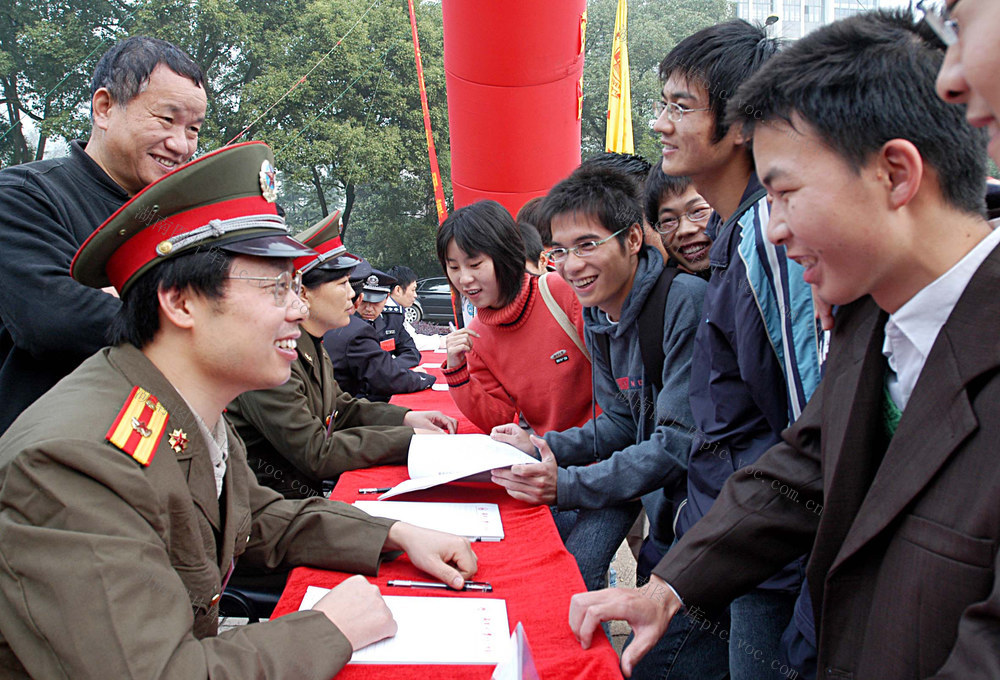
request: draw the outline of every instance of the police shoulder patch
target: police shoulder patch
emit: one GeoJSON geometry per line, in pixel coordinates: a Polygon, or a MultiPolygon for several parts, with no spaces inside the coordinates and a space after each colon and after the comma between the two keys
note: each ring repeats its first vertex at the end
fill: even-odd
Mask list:
{"type": "Polygon", "coordinates": [[[106,440],[144,466],[148,466],[152,460],[158,445],[164,433],[169,414],[156,397],[139,386],[135,386],[106,435],[106,440]]]}

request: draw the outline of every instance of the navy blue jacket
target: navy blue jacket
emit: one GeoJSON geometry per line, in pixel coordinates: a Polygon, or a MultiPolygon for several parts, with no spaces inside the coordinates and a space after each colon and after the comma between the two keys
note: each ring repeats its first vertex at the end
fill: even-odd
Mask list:
{"type": "Polygon", "coordinates": [[[357,398],[365,398],[371,401],[387,401],[395,394],[416,392],[430,387],[435,381],[435,376],[412,371],[396,360],[391,353],[382,349],[373,326],[356,315],[352,315],[348,326],[331,330],[324,335],[323,342],[334,366],[334,377],[342,389],[357,398]]]}
{"type": "MultiPolygon", "coordinates": [[[[814,317],[811,292],[802,278],[802,267],[785,256],[784,248],[768,242],[765,235],[769,214],[765,193],[755,175],[751,177],[738,210],[719,230],[710,251],[711,275],[705,295],[703,318],[696,336],[690,382],[690,404],[697,432],[689,461],[687,500],[679,515],[676,530],[679,537],[708,511],[730,474],[753,463],[780,439],[780,433],[797,418],[820,378],[819,333],[814,317]]],[[[801,566],[797,563],[762,587],[797,590],[801,580],[801,566]]]]}
{"type": "Polygon", "coordinates": [[[387,304],[380,315],[372,323],[377,338],[382,349],[391,352],[399,365],[409,369],[421,364],[421,355],[413,339],[404,327],[405,317],[403,310],[400,306],[387,304]]]}

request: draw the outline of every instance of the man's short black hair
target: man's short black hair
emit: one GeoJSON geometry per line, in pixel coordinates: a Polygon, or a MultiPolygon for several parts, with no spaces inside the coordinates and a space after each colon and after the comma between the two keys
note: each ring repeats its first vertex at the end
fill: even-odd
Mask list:
{"type": "Polygon", "coordinates": [[[685,176],[672,176],[662,172],[662,165],[656,165],[650,170],[645,183],[645,216],[650,225],[658,222],[660,205],[665,200],[683,194],[692,184],[692,180],[685,176]]]}
{"type": "Polygon", "coordinates": [[[781,44],[779,40],[767,37],[765,28],[753,25],[741,19],[736,19],[705,28],[684,39],[673,48],[659,65],[659,78],[663,83],[676,73],[691,83],[699,85],[708,92],[708,105],[716,118],[713,142],[720,142],[730,129],[725,117],[727,107],[740,108],[746,105],[735,96],[737,89],[763,66],[765,62],[779,51],[781,44]]]}
{"type": "Polygon", "coordinates": [[[459,209],[450,215],[440,227],[437,236],[437,254],[444,273],[448,276],[447,249],[453,239],[458,248],[470,256],[482,254],[492,258],[500,295],[499,305],[503,307],[513,301],[521,290],[525,271],[524,244],[516,224],[508,211],[496,201],[482,200],[459,209]]]}
{"type": "Polygon", "coordinates": [[[179,75],[190,78],[195,85],[204,88],[204,76],[201,68],[187,53],[169,42],[145,36],[133,36],[116,44],[103,55],[95,67],[91,84],[91,98],[101,88],[107,89],[114,103],[124,106],[142,91],[151,73],[159,64],[163,64],[179,75]]]}
{"type": "Polygon", "coordinates": [[[388,270],[387,274],[396,280],[399,287],[404,291],[416,280],[416,274],[412,269],[404,265],[395,265],[388,270]]]}
{"type": "Polygon", "coordinates": [[[590,167],[599,167],[611,169],[628,176],[636,182],[637,187],[641,190],[652,165],[640,155],[606,151],[587,159],[581,163],[581,168],[590,167]]]}
{"type": "Polygon", "coordinates": [[[122,304],[108,332],[108,338],[111,346],[127,342],[140,349],[152,341],[160,328],[158,291],[187,288],[211,300],[222,299],[224,292],[225,282],[229,275],[233,257],[216,247],[202,251],[196,251],[175,257],[153,267],[139,277],[128,289],[122,298],[122,304]]]}
{"type": "Polygon", "coordinates": [[[806,122],[831,149],[846,160],[857,171],[891,139],[907,139],[918,149],[924,162],[936,171],[944,199],[961,210],[983,214],[986,169],[985,134],[965,122],[965,107],[946,103],[937,96],[934,83],[945,54],[914,22],[909,10],[884,10],[856,15],[821,28],[803,38],[774,59],[739,90],[737,97],[752,103],[752,114],[743,109],[730,111],[730,124],[742,124],[749,133],[758,125],[780,120],[793,126],[793,115],[806,122]]]}
{"type": "Polygon", "coordinates": [[[606,167],[581,165],[567,178],[558,183],[546,197],[543,208],[543,216],[539,229],[544,241],[551,244],[551,220],[560,214],[576,214],[593,218],[611,233],[622,231],[616,235],[619,244],[624,244],[629,232],[625,228],[635,224],[643,225],[636,184],[630,176],[606,167]]]}

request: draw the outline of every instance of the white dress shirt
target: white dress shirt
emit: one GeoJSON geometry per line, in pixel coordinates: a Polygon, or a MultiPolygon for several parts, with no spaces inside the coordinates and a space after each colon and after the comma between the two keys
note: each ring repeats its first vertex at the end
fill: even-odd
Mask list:
{"type": "Polygon", "coordinates": [[[894,374],[889,376],[888,387],[896,406],[901,410],[905,408],[936,338],[974,274],[1000,241],[1000,230],[994,230],[949,270],[917,293],[893,314],[886,323],[883,351],[894,374]]]}

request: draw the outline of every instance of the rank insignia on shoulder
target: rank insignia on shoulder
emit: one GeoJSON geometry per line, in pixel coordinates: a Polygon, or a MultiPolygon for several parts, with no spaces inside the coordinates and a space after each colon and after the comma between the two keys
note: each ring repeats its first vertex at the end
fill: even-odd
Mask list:
{"type": "MultiPolygon", "coordinates": [[[[135,386],[106,435],[106,440],[144,466],[148,466],[164,433],[169,414],[156,397],[140,387],[135,386]]],[[[181,431],[182,438],[186,439],[181,431]]]]}

